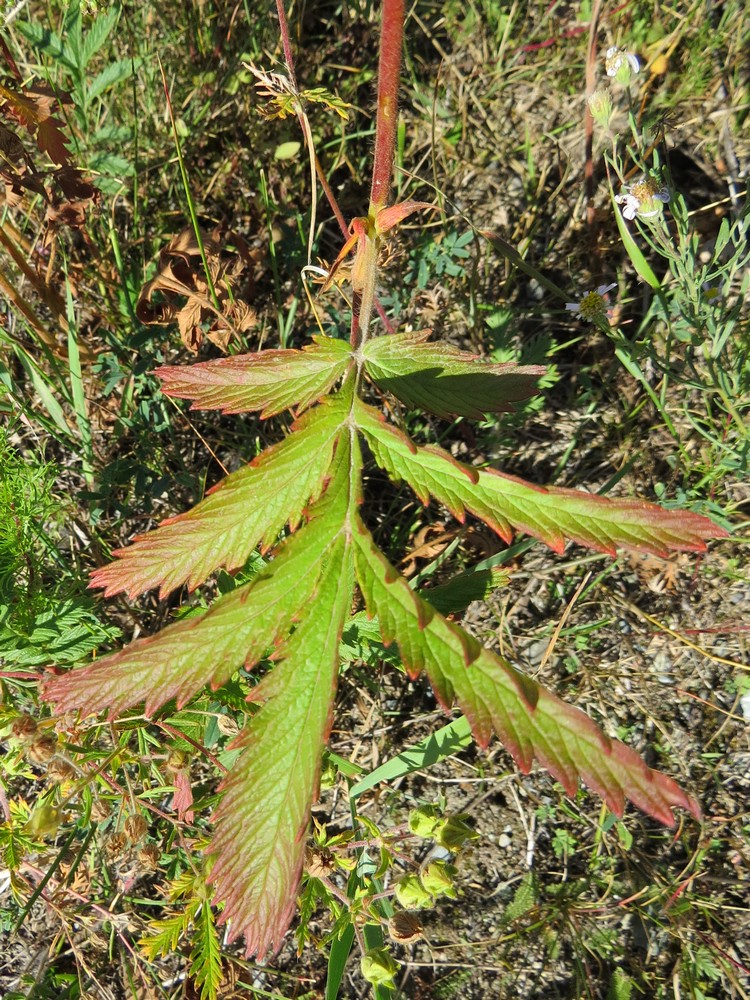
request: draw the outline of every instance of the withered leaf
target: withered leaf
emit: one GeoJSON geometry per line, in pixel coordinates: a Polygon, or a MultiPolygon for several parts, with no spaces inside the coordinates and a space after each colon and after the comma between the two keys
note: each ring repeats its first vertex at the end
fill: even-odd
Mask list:
{"type": "Polygon", "coordinates": [[[256,322],[255,312],[239,295],[238,280],[244,276],[251,259],[246,242],[233,233],[224,234],[218,229],[210,234],[201,234],[208,272],[215,291],[218,308],[213,300],[195,232],[188,226],[175,236],[160,253],[158,274],[143,286],[136,307],[136,315],[143,324],[165,324],[176,318],[181,338],[188,349],[196,354],[205,336],[225,352],[233,335],[252,329],[256,322]],[[185,302],[177,301],[184,296],[185,302]]]}
{"type": "Polygon", "coordinates": [[[24,158],[25,150],[22,142],[15,132],[0,123],[0,156],[15,164],[19,163],[24,158]]]}
{"type": "Polygon", "coordinates": [[[55,170],[53,176],[66,198],[72,201],[82,201],[97,200],[100,194],[90,181],[86,180],[80,169],[69,166],[63,166],[55,170]]]}
{"type": "Polygon", "coordinates": [[[69,155],[66,145],[67,140],[62,131],[64,123],[52,115],[57,96],[48,88],[38,84],[33,87],[28,87],[21,91],[15,90],[0,84],[0,110],[14,118],[35,138],[40,151],[46,152],[55,163],[62,165],[68,163],[69,155]]]}
{"type": "Polygon", "coordinates": [[[66,201],[58,205],[49,205],[45,216],[46,220],[52,227],[56,228],[65,225],[71,228],[81,229],[85,221],[86,211],[86,203],[83,201],[66,201]]]}

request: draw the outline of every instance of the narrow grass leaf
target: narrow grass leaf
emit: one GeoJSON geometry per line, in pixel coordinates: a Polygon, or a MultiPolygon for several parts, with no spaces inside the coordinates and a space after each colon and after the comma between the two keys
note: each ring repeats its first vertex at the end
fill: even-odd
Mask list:
{"type": "Polygon", "coordinates": [[[82,370],[77,332],[77,325],[70,284],[66,273],[66,308],[68,327],[68,336],[67,340],[69,377],[71,388],[71,395],[80,437],[82,456],[82,471],[89,487],[93,486],[93,442],[87,404],[84,391],[82,370]]]}
{"type": "Polygon", "coordinates": [[[634,239],[630,231],[619,207],[611,193],[611,199],[618,228],[623,245],[638,275],[655,291],[660,292],[661,286],[659,281],[634,239]]]}
{"type": "Polygon", "coordinates": [[[385,762],[351,786],[349,790],[349,797],[355,799],[372,788],[382,783],[396,780],[410,773],[423,770],[450,757],[470,744],[472,740],[471,726],[466,717],[462,715],[425,739],[385,762]]]}
{"type": "Polygon", "coordinates": [[[65,438],[72,439],[74,435],[72,430],[68,423],[61,406],[45,380],[45,377],[32,358],[20,345],[16,344],[14,350],[21,365],[30,379],[41,402],[55,425],[65,438]]]}

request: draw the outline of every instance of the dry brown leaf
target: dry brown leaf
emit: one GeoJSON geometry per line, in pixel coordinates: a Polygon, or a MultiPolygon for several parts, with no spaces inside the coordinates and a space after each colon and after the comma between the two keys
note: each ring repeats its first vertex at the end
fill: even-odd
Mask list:
{"type": "Polygon", "coordinates": [[[22,142],[15,132],[0,123],[0,156],[15,164],[19,163],[24,158],[25,150],[22,142]]]}
{"type": "Polygon", "coordinates": [[[46,152],[56,164],[66,164],[70,156],[66,146],[67,141],[62,131],[64,123],[53,116],[53,110],[57,97],[49,88],[39,84],[25,88],[23,92],[12,89],[0,84],[0,111],[14,118],[35,138],[40,151],[46,152]]]}
{"type": "Polygon", "coordinates": [[[413,574],[417,568],[417,559],[434,559],[443,552],[456,536],[457,530],[447,530],[437,525],[428,525],[418,531],[415,536],[415,547],[404,558],[401,563],[401,572],[407,578],[413,574]]]}
{"type": "Polygon", "coordinates": [[[192,229],[186,228],[176,235],[160,252],[158,274],[143,286],[136,307],[136,316],[145,324],[165,324],[176,318],[181,338],[191,352],[196,353],[205,337],[225,352],[233,335],[251,330],[256,324],[256,314],[249,305],[238,296],[239,279],[245,276],[251,257],[246,242],[233,233],[222,234],[218,228],[211,235],[201,233],[208,272],[216,294],[218,310],[213,300],[196,236],[192,229]],[[237,250],[227,249],[230,242],[237,250]],[[187,300],[183,303],[176,300],[183,297],[187,300]],[[160,297],[154,301],[157,292],[160,297]]]}
{"type": "Polygon", "coordinates": [[[183,341],[190,351],[197,352],[202,340],[202,332],[200,326],[203,308],[201,300],[194,296],[190,296],[185,304],[177,314],[178,327],[183,341]]]}
{"type": "Polygon", "coordinates": [[[679,577],[684,572],[688,570],[691,565],[691,557],[686,553],[675,553],[667,559],[663,559],[648,553],[628,552],[626,557],[641,581],[651,592],[676,591],[679,577]]]}

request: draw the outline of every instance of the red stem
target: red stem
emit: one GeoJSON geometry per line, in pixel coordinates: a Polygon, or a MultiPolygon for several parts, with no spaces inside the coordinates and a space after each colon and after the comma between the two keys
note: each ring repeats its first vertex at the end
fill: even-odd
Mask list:
{"type": "Polygon", "coordinates": [[[370,213],[371,217],[386,205],[391,185],[398,115],[398,98],[404,22],[404,0],[383,0],[378,83],[375,152],[370,203],[370,213]]]}
{"type": "Polygon", "coordinates": [[[297,87],[293,56],[289,31],[283,0],[276,0],[277,13],[279,19],[282,44],[288,75],[294,91],[297,92],[297,87]]]}

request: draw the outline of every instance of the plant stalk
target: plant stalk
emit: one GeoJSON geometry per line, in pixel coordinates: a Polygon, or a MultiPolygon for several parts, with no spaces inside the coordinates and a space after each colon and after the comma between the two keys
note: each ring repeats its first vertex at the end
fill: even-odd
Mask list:
{"type": "Polygon", "coordinates": [[[375,149],[368,219],[364,221],[368,230],[363,249],[358,249],[354,269],[358,272],[359,288],[355,287],[350,343],[358,351],[366,341],[375,298],[380,240],[376,225],[376,216],[387,204],[391,186],[398,119],[398,101],[404,21],[404,0],[383,0],[378,77],[375,149]]]}
{"type": "Polygon", "coordinates": [[[398,98],[404,26],[404,0],[383,0],[381,36],[378,79],[375,151],[369,213],[371,220],[387,204],[392,177],[398,116],[398,98]]]}

